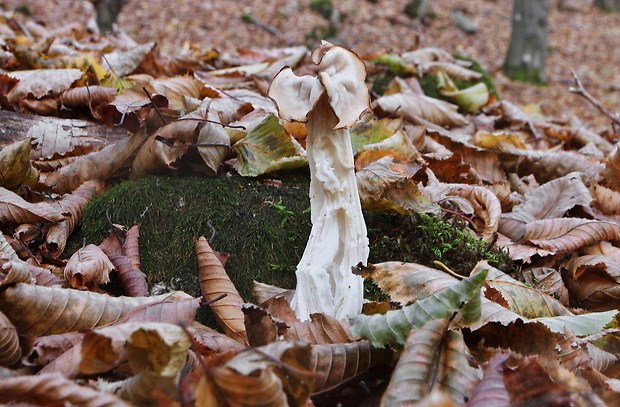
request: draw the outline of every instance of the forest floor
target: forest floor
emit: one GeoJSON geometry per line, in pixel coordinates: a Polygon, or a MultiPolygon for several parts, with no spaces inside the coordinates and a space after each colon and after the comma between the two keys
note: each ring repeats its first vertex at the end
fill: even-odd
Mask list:
{"type": "MultiPolygon", "coordinates": [[[[575,117],[597,132],[609,128],[611,123],[583,98],[568,91],[574,84],[571,69],[578,74],[587,90],[612,112],[620,112],[620,15],[599,11],[587,0],[565,0],[571,7],[567,10],[559,7],[559,0],[552,0],[549,18],[548,56],[546,74],[548,86],[534,86],[512,81],[501,74],[501,66],[510,40],[512,2],[487,0],[435,0],[431,1],[434,17],[421,22],[409,19],[402,11],[407,0],[380,0],[376,1],[343,0],[334,2],[344,18],[339,28],[338,42],[360,54],[410,51],[419,47],[436,47],[478,60],[493,76],[501,96],[524,107],[531,113],[537,112],[560,119],[575,117]],[[458,9],[479,24],[478,33],[467,35],[456,26],[453,14],[458,9]]],[[[138,42],[159,41],[163,51],[171,55],[188,41],[201,47],[214,48],[221,52],[232,52],[236,49],[286,47],[286,39],[295,44],[309,44],[308,34],[317,27],[326,25],[326,20],[308,8],[309,1],[281,0],[211,0],[129,0],[119,18],[120,27],[138,42]],[[284,37],[276,37],[256,25],[242,22],[243,15],[249,15],[280,30],[284,37]]],[[[25,3],[34,17],[51,28],[72,22],[85,23],[93,14],[87,2],[72,0],[3,0],[2,5],[7,11],[25,3]]]]}

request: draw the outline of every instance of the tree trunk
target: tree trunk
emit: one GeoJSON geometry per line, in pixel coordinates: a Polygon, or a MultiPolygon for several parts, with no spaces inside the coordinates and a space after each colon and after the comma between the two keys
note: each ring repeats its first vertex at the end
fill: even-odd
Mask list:
{"type": "Polygon", "coordinates": [[[620,0],[595,0],[594,5],[604,10],[612,12],[620,12],[620,0]]]}
{"type": "Polygon", "coordinates": [[[514,5],[512,19],[512,31],[510,43],[503,67],[503,71],[510,77],[517,80],[536,83],[545,83],[545,69],[547,49],[547,33],[549,4],[549,0],[514,0],[514,5]]]}

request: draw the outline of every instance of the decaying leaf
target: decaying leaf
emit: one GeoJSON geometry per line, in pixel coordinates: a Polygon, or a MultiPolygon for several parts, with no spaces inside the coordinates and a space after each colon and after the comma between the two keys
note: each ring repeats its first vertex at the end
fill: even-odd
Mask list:
{"type": "Polygon", "coordinates": [[[285,169],[298,168],[307,164],[304,149],[288,134],[275,115],[272,114],[266,118],[249,134],[233,146],[238,158],[235,168],[242,176],[255,176],[279,169],[285,169]]]}
{"type": "Polygon", "coordinates": [[[0,310],[0,366],[5,367],[11,367],[17,364],[20,360],[22,356],[22,353],[17,332],[13,325],[4,314],[0,310]]]}
{"type": "Polygon", "coordinates": [[[90,244],[75,252],[68,261],[65,267],[64,274],[65,278],[73,288],[82,289],[92,288],[99,284],[104,284],[110,282],[109,275],[114,266],[104,252],[96,245],[90,244]]]}
{"type": "Polygon", "coordinates": [[[248,406],[278,406],[287,405],[300,407],[305,404],[312,389],[313,382],[310,368],[311,358],[311,350],[309,345],[294,342],[284,341],[241,352],[231,359],[223,366],[210,369],[197,383],[196,396],[196,407],[207,407],[221,403],[248,406]]]}
{"type": "Polygon", "coordinates": [[[48,250],[55,256],[60,255],[64,250],[69,235],[73,232],[79,221],[86,206],[90,200],[102,192],[103,186],[100,182],[94,181],[87,181],[70,194],[64,196],[56,203],[62,208],[62,212],[70,214],[64,221],[50,227],[46,236],[46,242],[48,250]]]}
{"type": "Polygon", "coordinates": [[[0,186],[10,190],[17,190],[20,186],[34,187],[38,181],[39,175],[38,171],[33,167],[30,160],[31,144],[31,139],[26,139],[20,142],[16,142],[4,148],[0,152],[0,186]]]}
{"type": "Polygon", "coordinates": [[[369,316],[361,315],[352,319],[352,333],[368,339],[375,346],[384,346],[388,343],[395,344],[404,344],[410,330],[419,327],[429,320],[451,317],[454,313],[460,310],[464,311],[469,304],[468,315],[469,324],[475,322],[481,311],[480,302],[480,289],[486,278],[487,272],[484,270],[415,303],[398,310],[389,311],[383,315],[375,315],[369,316]]]}
{"type": "Polygon", "coordinates": [[[421,118],[430,122],[443,126],[457,126],[466,124],[468,122],[466,118],[457,112],[457,106],[444,101],[415,93],[404,83],[401,87],[403,92],[380,97],[372,103],[373,109],[377,110],[384,115],[389,115],[399,117],[403,117],[408,120],[416,122],[416,118],[421,118]]]}
{"type": "Polygon", "coordinates": [[[4,379],[0,381],[0,402],[12,402],[19,401],[47,405],[55,405],[69,403],[77,406],[90,407],[100,406],[113,407],[129,407],[132,405],[112,395],[104,392],[98,391],[90,387],[80,385],[73,381],[66,378],[59,374],[43,374],[39,375],[32,375],[20,376],[4,379]]]}
{"type": "Polygon", "coordinates": [[[65,215],[57,211],[52,204],[47,202],[31,203],[25,200],[18,195],[4,188],[0,187],[0,223],[7,224],[35,223],[42,222],[53,222],[51,223],[61,222],[65,219],[65,215]]]}
{"type": "Polygon", "coordinates": [[[46,335],[94,328],[114,322],[132,310],[142,305],[167,300],[187,298],[187,294],[181,292],[148,297],[112,297],[108,295],[85,291],[54,287],[46,287],[22,283],[18,283],[0,292],[0,309],[16,327],[19,333],[29,333],[35,335],[46,335]]]}
{"type": "Polygon", "coordinates": [[[391,350],[384,348],[378,348],[374,347],[367,341],[357,341],[350,343],[343,343],[312,345],[312,360],[310,366],[310,370],[317,373],[315,380],[313,391],[314,393],[326,391],[370,369],[374,366],[383,361],[387,361],[391,354],[391,350]]]}
{"type": "Polygon", "coordinates": [[[402,353],[393,373],[392,378],[381,400],[381,406],[400,406],[409,405],[424,398],[433,390],[442,390],[451,397],[454,402],[460,405],[468,400],[470,392],[474,389],[480,378],[480,372],[469,365],[467,348],[460,333],[449,329],[450,319],[441,319],[427,321],[420,327],[412,330],[409,334],[402,353]]]}
{"type": "Polygon", "coordinates": [[[245,329],[244,318],[243,312],[241,308],[244,302],[228,276],[224,268],[207,241],[204,237],[200,237],[195,243],[198,262],[200,286],[204,296],[207,301],[212,301],[224,294],[225,296],[210,304],[221,327],[229,336],[241,343],[247,345],[248,341],[245,329]]]}

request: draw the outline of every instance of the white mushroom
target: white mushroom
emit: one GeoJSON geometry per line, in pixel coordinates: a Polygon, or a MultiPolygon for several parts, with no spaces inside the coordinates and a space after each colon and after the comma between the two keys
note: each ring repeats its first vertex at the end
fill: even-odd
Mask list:
{"type": "Polygon", "coordinates": [[[353,152],[348,128],[354,124],[366,110],[370,110],[370,97],[364,82],[366,71],[364,63],[355,53],[323,41],[312,53],[312,61],[319,66],[318,77],[307,76],[297,77],[289,67],[281,70],[270,86],[269,95],[276,103],[281,118],[290,121],[307,122],[307,155],[311,173],[310,194],[312,230],[305,250],[296,270],[297,282],[296,291],[291,304],[300,320],[307,320],[312,313],[325,313],[340,319],[360,313],[363,300],[363,279],[352,273],[351,268],[360,263],[366,264],[369,252],[367,233],[360,202],[354,170],[353,152]]]}

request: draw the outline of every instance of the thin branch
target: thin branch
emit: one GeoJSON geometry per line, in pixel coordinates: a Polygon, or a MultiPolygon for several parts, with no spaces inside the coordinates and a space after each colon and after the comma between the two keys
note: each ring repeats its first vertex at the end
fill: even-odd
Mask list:
{"type": "Polygon", "coordinates": [[[570,87],[569,90],[571,92],[582,96],[597,108],[599,111],[610,119],[612,123],[612,127],[615,133],[620,133],[620,113],[616,114],[613,113],[607,109],[594,97],[586,90],[582,83],[580,79],[574,70],[571,70],[571,73],[575,80],[577,87],[570,87]]]}
{"type": "Polygon", "coordinates": [[[146,87],[143,87],[143,90],[149,99],[154,108],[160,117],[164,125],[168,123],[166,119],[164,117],[158,106],[156,105],[146,87]]]}
{"type": "Polygon", "coordinates": [[[266,31],[277,38],[285,42],[288,46],[296,45],[295,41],[292,40],[286,36],[279,30],[274,26],[270,24],[265,23],[253,16],[249,14],[244,14],[241,18],[244,22],[255,25],[260,28],[266,31]]]}

